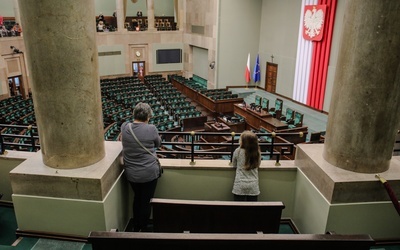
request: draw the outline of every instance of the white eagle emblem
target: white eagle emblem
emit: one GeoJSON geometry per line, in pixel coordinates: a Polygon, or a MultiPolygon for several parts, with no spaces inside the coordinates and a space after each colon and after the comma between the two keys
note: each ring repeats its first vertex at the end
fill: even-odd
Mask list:
{"type": "Polygon", "coordinates": [[[321,31],[324,21],[324,13],[322,9],[316,10],[315,6],[312,11],[308,10],[306,12],[304,16],[304,20],[305,34],[312,38],[318,35],[321,31]]]}

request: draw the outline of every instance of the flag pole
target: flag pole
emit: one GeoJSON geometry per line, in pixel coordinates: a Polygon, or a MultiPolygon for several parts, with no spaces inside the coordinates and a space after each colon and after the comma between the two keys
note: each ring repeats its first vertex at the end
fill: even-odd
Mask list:
{"type": "Polygon", "coordinates": [[[247,84],[246,85],[246,89],[248,89],[250,81],[251,81],[250,64],[250,52],[248,55],[246,67],[245,72],[245,80],[247,84]]]}
{"type": "Polygon", "coordinates": [[[257,82],[261,81],[260,80],[261,75],[260,74],[259,56],[258,54],[257,54],[256,60],[253,73],[254,87],[254,89],[257,89],[257,82]]]}

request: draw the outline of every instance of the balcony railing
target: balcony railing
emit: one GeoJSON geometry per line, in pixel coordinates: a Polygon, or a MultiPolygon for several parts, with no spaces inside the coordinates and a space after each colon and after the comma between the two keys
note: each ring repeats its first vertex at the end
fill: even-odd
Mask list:
{"type": "Polygon", "coordinates": [[[18,125],[0,124],[0,155],[4,154],[5,150],[27,151],[34,152],[40,150],[39,137],[37,131],[37,126],[27,125],[18,125]]]}
{"type": "MultiPolygon", "coordinates": [[[[241,133],[229,132],[231,133],[211,132],[194,132],[196,131],[186,132],[167,131],[159,133],[162,138],[162,143],[161,147],[157,149],[157,153],[160,158],[173,158],[190,159],[192,165],[195,165],[195,159],[226,159],[232,161],[233,152],[239,145],[239,138],[241,133]]],[[[0,124],[0,155],[4,154],[6,150],[28,151],[35,152],[40,149],[39,137],[37,131],[37,126],[32,126],[0,124]]],[[[295,144],[288,142],[276,142],[276,138],[280,136],[297,135],[302,137],[302,133],[273,133],[255,133],[259,138],[259,144],[263,160],[276,160],[276,165],[280,165],[279,161],[282,159],[294,159],[295,149],[295,144]]]]}

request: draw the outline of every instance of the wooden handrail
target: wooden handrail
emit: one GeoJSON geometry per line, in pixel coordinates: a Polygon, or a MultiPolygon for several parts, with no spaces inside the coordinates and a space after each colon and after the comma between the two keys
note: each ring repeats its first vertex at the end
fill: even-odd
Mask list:
{"type": "Polygon", "coordinates": [[[371,246],[375,245],[375,241],[368,234],[353,235],[331,234],[225,234],[203,233],[147,233],[141,232],[137,233],[131,232],[115,232],[93,231],[89,233],[88,242],[91,243],[93,250],[120,249],[118,250],[132,249],[132,247],[143,249],[151,249],[155,248],[164,249],[173,249],[177,250],[184,249],[189,249],[193,250],[202,249],[220,249],[224,248],[233,249],[248,248],[249,246],[252,250],[279,249],[297,249],[301,248],[305,249],[318,250],[322,249],[325,250],[369,250],[371,246]]]}

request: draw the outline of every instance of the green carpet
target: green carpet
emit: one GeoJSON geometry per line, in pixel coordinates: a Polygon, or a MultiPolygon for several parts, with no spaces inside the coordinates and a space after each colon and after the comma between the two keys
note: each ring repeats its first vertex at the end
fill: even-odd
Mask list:
{"type": "Polygon", "coordinates": [[[296,234],[288,223],[281,223],[280,227],[279,228],[279,234],[296,234]]]}
{"type": "Polygon", "coordinates": [[[67,250],[65,249],[72,250],[81,250],[85,244],[85,243],[78,242],[66,241],[47,239],[42,238],[37,241],[37,243],[30,249],[33,250],[50,250],[48,249],[57,250],[67,250]]]}
{"type": "Polygon", "coordinates": [[[1,206],[0,213],[0,245],[10,245],[16,240],[16,236],[15,233],[17,228],[17,224],[15,215],[13,207],[11,207],[1,206]]]}
{"type": "Polygon", "coordinates": [[[36,244],[39,239],[38,238],[26,237],[22,237],[22,240],[18,242],[18,244],[12,249],[19,250],[23,250],[32,249],[32,247],[36,244]]]}

